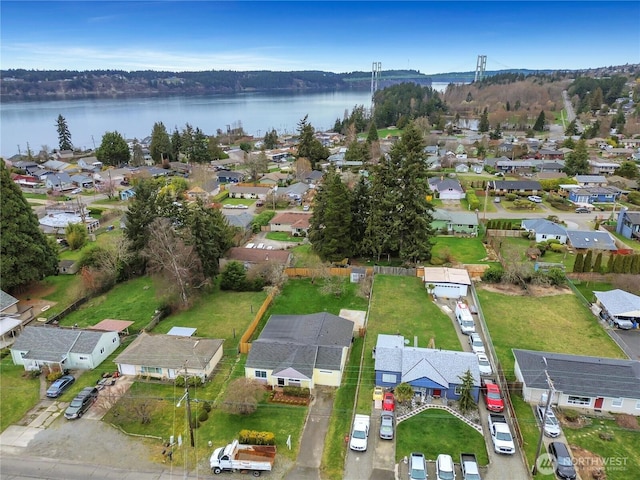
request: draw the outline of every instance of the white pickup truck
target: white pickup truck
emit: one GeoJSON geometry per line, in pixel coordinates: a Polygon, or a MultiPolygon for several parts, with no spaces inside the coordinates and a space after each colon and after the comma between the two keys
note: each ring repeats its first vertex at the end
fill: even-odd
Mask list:
{"type": "Polygon", "coordinates": [[[488,424],[495,452],[502,454],[515,454],[515,446],[512,434],[511,434],[510,429],[505,416],[501,414],[489,414],[488,424]]]}
{"type": "Polygon", "coordinates": [[[355,416],[349,444],[351,450],[358,451],[366,451],[367,449],[370,421],[370,417],[366,415],[356,414],[355,416]]]}
{"type": "Polygon", "coordinates": [[[481,477],[479,473],[479,468],[475,454],[471,453],[460,453],[460,462],[463,480],[481,480],[481,477]]]}
{"type": "Polygon", "coordinates": [[[231,444],[215,449],[210,458],[210,468],[214,474],[219,474],[225,471],[251,471],[254,477],[259,477],[262,471],[271,471],[275,460],[276,452],[276,446],[260,445],[249,445],[241,444],[235,439],[231,444]]]}

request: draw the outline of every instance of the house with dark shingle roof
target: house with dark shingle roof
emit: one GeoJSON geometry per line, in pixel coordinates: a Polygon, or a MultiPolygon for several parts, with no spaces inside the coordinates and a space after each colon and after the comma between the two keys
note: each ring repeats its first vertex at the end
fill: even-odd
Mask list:
{"type": "Polygon", "coordinates": [[[625,237],[631,239],[640,240],[640,211],[629,211],[627,207],[623,207],[618,215],[616,227],[616,232],[625,237]]]}
{"type": "Polygon", "coordinates": [[[172,335],[153,335],[143,332],[114,360],[121,375],[142,376],[156,378],[163,380],[174,379],[180,375],[184,375],[186,370],[187,375],[199,377],[203,381],[211,375],[223,355],[223,340],[218,339],[191,337],[184,337],[172,335]]]}
{"type": "Polygon", "coordinates": [[[473,379],[472,397],[478,402],[480,382],[480,376],[477,356],[470,352],[452,351],[406,346],[404,336],[379,334],[377,340],[375,351],[375,385],[392,388],[401,383],[409,383],[413,388],[415,393],[420,395],[424,400],[428,397],[445,398],[452,400],[459,399],[461,379],[467,371],[471,372],[473,379]]]}
{"type": "Polygon", "coordinates": [[[548,390],[546,372],[553,382],[554,392],[551,402],[554,406],[582,411],[584,413],[602,412],[623,413],[640,416],[640,362],[633,360],[626,360],[514,349],[515,364],[514,369],[517,380],[522,382],[522,392],[525,401],[534,404],[540,403],[548,390]]]}
{"type": "Polygon", "coordinates": [[[429,180],[429,184],[431,191],[438,192],[440,200],[459,200],[465,197],[464,190],[457,179],[435,177],[431,177],[429,180]]]}
{"type": "Polygon", "coordinates": [[[288,232],[292,234],[299,234],[303,232],[307,232],[310,225],[311,214],[298,212],[282,212],[269,221],[270,231],[279,231],[288,232]]]}
{"type": "Polygon", "coordinates": [[[24,366],[25,370],[37,370],[46,365],[54,365],[62,369],[81,369],[86,370],[96,368],[112,353],[120,346],[120,340],[117,332],[103,332],[71,328],[50,327],[42,326],[26,326],[22,332],[17,338],[11,348],[11,353],[14,364],[24,366]]]}
{"type": "Polygon", "coordinates": [[[347,360],[349,350],[352,340],[354,323],[350,320],[324,312],[306,315],[272,315],[257,340],[252,343],[245,367],[245,377],[255,379],[272,386],[293,386],[313,388],[317,385],[339,387],[347,360]]]}
{"type": "Polygon", "coordinates": [[[615,251],[618,249],[616,245],[615,240],[607,231],[593,231],[571,230],[567,230],[568,245],[577,250],[602,250],[615,251]]]}
{"type": "Polygon", "coordinates": [[[536,194],[542,190],[541,184],[537,181],[527,180],[525,181],[498,180],[489,182],[489,188],[490,188],[501,194],[512,193],[529,193],[536,194]]]}

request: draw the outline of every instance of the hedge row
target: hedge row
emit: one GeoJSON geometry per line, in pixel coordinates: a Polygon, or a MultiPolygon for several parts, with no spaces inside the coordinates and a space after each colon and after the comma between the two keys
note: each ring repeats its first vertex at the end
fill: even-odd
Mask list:
{"type": "Polygon", "coordinates": [[[241,430],[239,434],[239,441],[241,444],[262,445],[275,445],[275,434],[272,432],[265,431],[245,430],[241,430]]]}
{"type": "Polygon", "coordinates": [[[466,190],[466,199],[469,205],[469,209],[474,211],[480,208],[480,202],[474,190],[470,189],[466,190]]]}
{"type": "Polygon", "coordinates": [[[310,394],[310,389],[305,387],[287,386],[283,386],[283,393],[286,395],[305,398],[309,398],[310,394]]]}

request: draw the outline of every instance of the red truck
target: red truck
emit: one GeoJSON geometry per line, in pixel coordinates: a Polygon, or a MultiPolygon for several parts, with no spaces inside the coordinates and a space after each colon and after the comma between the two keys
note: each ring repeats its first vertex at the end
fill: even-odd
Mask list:
{"type": "Polygon", "coordinates": [[[484,398],[486,406],[489,411],[501,413],[504,409],[504,402],[502,398],[500,390],[498,385],[491,380],[487,379],[482,380],[481,388],[484,398]]]}

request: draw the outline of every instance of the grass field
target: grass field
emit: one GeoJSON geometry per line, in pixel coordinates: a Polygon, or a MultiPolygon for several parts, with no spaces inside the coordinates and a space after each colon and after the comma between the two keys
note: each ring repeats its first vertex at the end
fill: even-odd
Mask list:
{"type": "Polygon", "coordinates": [[[624,354],[605,332],[599,324],[597,320],[573,294],[567,294],[539,297],[502,294],[479,288],[478,295],[497,355],[508,379],[514,379],[514,361],[512,352],[513,348],[581,355],[593,355],[597,352],[600,357],[625,358],[624,354]]]}
{"type": "Polygon", "coordinates": [[[439,309],[429,297],[420,278],[400,276],[376,275],[374,283],[366,335],[364,359],[362,369],[361,387],[359,393],[357,407],[358,413],[370,413],[372,406],[371,399],[375,381],[374,362],[371,353],[376,344],[378,334],[402,334],[413,344],[413,337],[417,336],[419,347],[426,347],[433,337],[437,348],[462,351],[455,328],[450,318],[439,309]]]}
{"type": "Polygon", "coordinates": [[[584,297],[587,301],[592,302],[595,300],[593,293],[595,291],[609,291],[615,289],[613,285],[609,283],[602,282],[580,281],[577,280],[572,282],[576,288],[584,297]]]}
{"type": "Polygon", "coordinates": [[[468,264],[489,263],[483,260],[488,256],[481,240],[477,237],[473,238],[446,236],[438,236],[432,250],[432,255],[441,261],[448,262],[454,262],[468,264]]]}
{"type": "Polygon", "coordinates": [[[295,242],[299,243],[303,241],[304,237],[299,236],[295,237],[290,234],[286,232],[269,232],[264,236],[270,240],[290,242],[295,242]]]}
{"type": "Polygon", "coordinates": [[[0,360],[0,432],[4,431],[8,426],[17,422],[25,415],[27,411],[37,403],[40,397],[40,378],[23,377],[25,370],[23,366],[19,365],[14,365],[10,355],[0,360]]]}
{"type": "Polygon", "coordinates": [[[401,462],[405,456],[409,456],[412,451],[418,451],[424,453],[427,459],[435,460],[439,454],[449,454],[454,459],[458,459],[461,452],[475,452],[479,465],[485,465],[489,463],[485,442],[483,435],[473,429],[446,411],[435,409],[429,409],[398,424],[396,436],[396,462],[401,462]]]}

